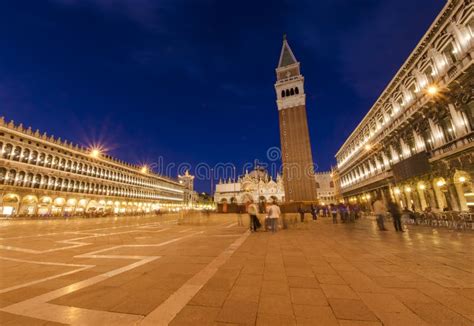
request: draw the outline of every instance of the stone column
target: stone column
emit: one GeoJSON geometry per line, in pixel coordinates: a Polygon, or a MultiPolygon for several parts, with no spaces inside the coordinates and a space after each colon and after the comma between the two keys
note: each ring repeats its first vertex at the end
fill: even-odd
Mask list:
{"type": "Polygon", "coordinates": [[[456,195],[457,195],[456,189],[453,182],[449,182],[447,186],[447,190],[448,196],[451,206],[452,210],[456,211],[460,211],[459,201],[458,200],[456,195]]]}
{"type": "Polygon", "coordinates": [[[421,210],[424,211],[428,205],[426,200],[424,190],[417,187],[417,192],[419,199],[420,204],[421,206],[421,210]]]}
{"type": "Polygon", "coordinates": [[[467,205],[467,201],[464,195],[464,191],[462,183],[455,183],[455,188],[457,195],[458,199],[459,197],[460,210],[464,211],[468,211],[469,209],[469,207],[467,205]]]}
{"type": "Polygon", "coordinates": [[[427,192],[426,191],[429,200],[429,204],[432,209],[440,208],[441,205],[438,204],[438,200],[437,196],[436,196],[433,188],[431,185],[431,183],[429,183],[429,185],[426,190],[427,192]]]}

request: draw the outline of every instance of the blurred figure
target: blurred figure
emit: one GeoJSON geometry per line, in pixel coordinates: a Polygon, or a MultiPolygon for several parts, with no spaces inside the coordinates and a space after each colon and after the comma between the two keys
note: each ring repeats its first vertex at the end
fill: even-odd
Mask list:
{"type": "Polygon", "coordinates": [[[259,223],[257,215],[258,213],[258,209],[257,207],[252,200],[251,202],[250,200],[250,204],[247,209],[250,219],[250,229],[252,232],[256,232],[258,228],[259,223]]]}
{"type": "Polygon", "coordinates": [[[311,212],[312,218],[313,220],[317,220],[317,213],[318,213],[317,209],[314,204],[311,204],[311,212]]]}
{"type": "Polygon", "coordinates": [[[281,213],[280,209],[276,204],[276,202],[274,202],[268,207],[267,211],[268,215],[268,219],[270,220],[270,227],[273,233],[274,233],[277,231],[278,225],[278,221],[280,217],[281,213]]]}
{"type": "Polygon", "coordinates": [[[338,223],[337,220],[337,209],[335,205],[334,204],[330,204],[330,210],[332,215],[333,223],[333,224],[337,224],[338,223]]]}
{"type": "Polygon", "coordinates": [[[376,217],[377,224],[379,228],[379,230],[383,231],[387,231],[387,230],[384,225],[384,218],[386,214],[387,210],[387,208],[379,196],[374,202],[373,205],[373,210],[376,217]]]}
{"type": "Polygon", "coordinates": [[[389,200],[388,205],[388,210],[390,213],[392,217],[395,230],[398,232],[404,232],[402,228],[401,221],[401,215],[400,210],[397,204],[396,205],[393,201],[389,200]]]}
{"type": "Polygon", "coordinates": [[[302,205],[299,205],[298,210],[299,215],[300,213],[300,218],[301,222],[304,222],[304,216],[305,212],[302,205]]]}

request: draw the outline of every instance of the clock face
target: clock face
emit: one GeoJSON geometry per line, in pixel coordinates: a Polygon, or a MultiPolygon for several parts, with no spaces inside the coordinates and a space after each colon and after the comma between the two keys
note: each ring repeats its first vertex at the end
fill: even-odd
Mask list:
{"type": "Polygon", "coordinates": [[[287,78],[291,77],[291,72],[289,71],[286,72],[286,76],[287,78]]]}

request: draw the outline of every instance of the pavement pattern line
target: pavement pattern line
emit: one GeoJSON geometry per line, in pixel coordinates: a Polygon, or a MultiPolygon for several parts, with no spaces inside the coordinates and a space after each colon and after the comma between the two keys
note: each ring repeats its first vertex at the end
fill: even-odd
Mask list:
{"type": "Polygon", "coordinates": [[[96,265],[69,264],[65,263],[47,262],[18,259],[0,256],[0,259],[10,261],[27,263],[34,264],[54,266],[73,267],[79,267],[79,268],[66,272],[54,275],[44,278],[32,281],[14,286],[3,289],[0,290],[0,294],[6,293],[15,290],[37,284],[54,279],[64,276],[70,275],[79,272],[95,267],[96,265]]]}
{"type": "Polygon", "coordinates": [[[159,247],[174,243],[184,239],[192,237],[195,235],[205,233],[201,231],[156,244],[144,245],[123,245],[92,252],[74,257],[81,258],[124,259],[138,259],[138,261],[133,263],[93,277],[83,280],[53,291],[1,308],[0,311],[40,319],[67,324],[75,324],[104,325],[119,324],[128,325],[136,323],[143,318],[143,316],[130,314],[101,311],[72,307],[61,306],[48,303],[50,301],[98,283],[151,262],[160,258],[160,256],[136,256],[104,255],[96,255],[98,253],[122,247],[159,247]]]}
{"type": "Polygon", "coordinates": [[[78,240],[83,240],[107,236],[111,236],[131,233],[142,232],[154,232],[152,233],[162,232],[170,228],[166,228],[155,231],[149,230],[133,230],[111,233],[100,233],[98,234],[82,233],[79,231],[70,233],[77,234],[82,234],[87,236],[70,239],[65,240],[55,241],[55,243],[65,244],[69,244],[71,246],[60,247],[62,248],[57,248],[42,250],[29,249],[18,247],[6,245],[0,245],[0,249],[20,252],[34,254],[41,254],[54,252],[77,248],[86,246],[91,244],[91,243],[80,241],[78,240]]]}
{"type": "Polygon", "coordinates": [[[185,306],[216,273],[221,266],[228,261],[228,260],[237,249],[243,244],[250,234],[251,232],[247,231],[242,235],[202,270],[196,274],[184,284],[163,303],[144,318],[140,323],[140,325],[151,325],[155,326],[168,325],[185,306]]]}
{"type": "MultiPolygon", "coordinates": [[[[9,240],[20,239],[40,237],[55,235],[73,234],[78,233],[85,234],[85,232],[108,230],[136,227],[141,228],[145,228],[150,226],[153,227],[153,226],[158,227],[164,224],[177,224],[177,219],[173,220],[158,222],[154,222],[139,224],[125,225],[121,226],[103,227],[104,228],[87,229],[75,231],[55,232],[24,236],[8,237],[0,237],[0,240],[9,240]]],[[[106,224],[105,222],[100,224],[106,224]]]]}

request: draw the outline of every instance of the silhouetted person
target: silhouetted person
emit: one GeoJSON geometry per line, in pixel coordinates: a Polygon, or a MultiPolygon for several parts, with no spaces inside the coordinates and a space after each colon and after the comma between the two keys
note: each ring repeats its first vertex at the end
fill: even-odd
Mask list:
{"type": "Polygon", "coordinates": [[[404,232],[402,228],[401,221],[401,215],[399,207],[393,201],[389,201],[388,204],[388,210],[390,213],[392,217],[394,226],[396,231],[399,232],[404,232]]]}

